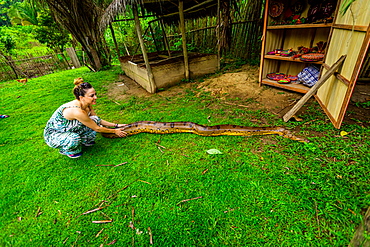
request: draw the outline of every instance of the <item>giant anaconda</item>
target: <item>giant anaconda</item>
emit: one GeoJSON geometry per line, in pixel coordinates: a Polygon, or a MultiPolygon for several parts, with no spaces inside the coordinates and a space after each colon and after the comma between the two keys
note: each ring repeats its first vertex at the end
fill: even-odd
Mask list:
{"type": "MultiPolygon", "coordinates": [[[[226,124],[222,125],[208,126],[201,125],[191,122],[165,122],[145,121],[141,121],[128,124],[123,128],[127,135],[128,136],[143,133],[165,134],[180,133],[191,133],[196,134],[202,136],[219,136],[223,135],[236,136],[268,135],[279,135],[283,137],[288,138],[292,140],[303,142],[309,142],[307,139],[295,136],[288,130],[282,127],[250,127],[226,124]]],[[[103,136],[109,138],[119,138],[116,134],[112,133],[102,133],[103,136]]]]}

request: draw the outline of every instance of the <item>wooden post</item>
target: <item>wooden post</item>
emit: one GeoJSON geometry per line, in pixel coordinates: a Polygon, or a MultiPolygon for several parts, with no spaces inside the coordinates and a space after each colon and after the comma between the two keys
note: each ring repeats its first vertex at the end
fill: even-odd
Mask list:
{"type": "Polygon", "coordinates": [[[112,36],[112,38],[114,42],[117,54],[118,59],[120,57],[120,53],[117,42],[115,35],[115,33],[112,25],[110,22],[109,26],[112,36]]]}
{"type": "Polygon", "coordinates": [[[74,48],[72,47],[68,47],[70,48],[66,48],[66,51],[68,55],[71,59],[72,63],[75,68],[80,68],[81,66],[80,62],[77,56],[74,48]]]}
{"type": "Polygon", "coordinates": [[[335,72],[344,61],[346,57],[346,55],[342,55],[336,63],[326,72],[310,90],[296,103],[291,110],[286,113],[283,117],[283,120],[286,122],[306,103],[312,95],[316,93],[319,88],[324,84],[329,77],[335,73],[335,72]]]}
{"type": "Polygon", "coordinates": [[[148,22],[149,29],[151,33],[155,47],[156,47],[156,50],[159,54],[159,47],[158,49],[156,38],[154,33],[150,22],[148,22]]]}
{"type": "Polygon", "coordinates": [[[162,17],[160,20],[160,24],[162,29],[164,42],[165,46],[165,48],[168,52],[168,56],[171,57],[171,53],[167,37],[164,26],[164,23],[162,17]]]}
{"type": "Polygon", "coordinates": [[[149,83],[149,90],[147,90],[151,93],[155,93],[157,89],[156,86],[151,68],[149,61],[148,55],[146,50],[142,36],[142,30],[141,28],[137,10],[137,7],[134,3],[132,6],[135,21],[135,25],[137,33],[141,48],[143,57],[144,59],[148,75],[149,83]]]}
{"type": "Polygon", "coordinates": [[[181,30],[182,38],[182,43],[184,60],[185,70],[185,79],[189,79],[189,73],[190,75],[189,68],[189,62],[187,50],[187,46],[185,28],[184,12],[183,5],[183,1],[181,0],[179,0],[179,15],[180,19],[179,28],[181,30]]]}
{"type": "Polygon", "coordinates": [[[217,43],[217,48],[218,54],[217,52],[218,58],[218,69],[219,71],[221,66],[220,63],[221,55],[220,38],[220,25],[221,21],[220,10],[220,0],[218,0],[217,5],[217,23],[216,27],[217,43]]]}

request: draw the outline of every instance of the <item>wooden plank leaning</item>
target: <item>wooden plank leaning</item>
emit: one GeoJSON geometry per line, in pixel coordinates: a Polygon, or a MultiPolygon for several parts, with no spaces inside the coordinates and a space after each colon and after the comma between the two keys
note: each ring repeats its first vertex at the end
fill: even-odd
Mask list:
{"type": "Polygon", "coordinates": [[[346,55],[342,55],[328,70],[318,81],[298,102],[294,105],[292,109],[287,112],[283,117],[283,120],[286,122],[295,115],[296,112],[308,101],[311,96],[315,94],[320,87],[328,80],[330,76],[334,74],[339,67],[344,61],[346,57],[346,55]]]}

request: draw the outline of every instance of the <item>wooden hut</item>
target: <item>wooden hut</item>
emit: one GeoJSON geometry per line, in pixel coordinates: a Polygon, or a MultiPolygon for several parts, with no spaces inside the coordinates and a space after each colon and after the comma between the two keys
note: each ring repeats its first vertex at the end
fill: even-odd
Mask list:
{"type": "Polygon", "coordinates": [[[181,32],[182,40],[182,52],[176,52],[169,50],[167,41],[165,36],[163,41],[167,49],[164,51],[159,51],[148,54],[146,50],[142,36],[142,31],[136,3],[132,4],[132,8],[135,22],[136,30],[139,40],[142,54],[131,56],[120,57],[120,62],[122,69],[130,78],[134,80],[150,93],[155,93],[157,89],[169,87],[178,83],[182,80],[196,77],[215,72],[219,67],[219,54],[208,54],[190,53],[187,51],[185,29],[185,20],[209,16],[216,16],[219,11],[219,1],[215,0],[198,1],[194,0],[164,1],[143,0],[141,7],[158,18],[161,24],[174,25],[178,25],[181,32]]]}

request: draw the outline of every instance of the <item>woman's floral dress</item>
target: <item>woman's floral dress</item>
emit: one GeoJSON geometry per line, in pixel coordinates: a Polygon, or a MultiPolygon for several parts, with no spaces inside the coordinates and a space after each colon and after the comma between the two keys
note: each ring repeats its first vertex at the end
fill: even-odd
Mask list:
{"type": "MultiPolygon", "coordinates": [[[[63,154],[68,155],[80,153],[82,150],[82,145],[88,145],[94,141],[96,136],[96,132],[84,125],[78,120],[69,120],[63,117],[63,110],[67,108],[76,107],[81,108],[77,106],[70,106],[62,105],[55,111],[47,123],[44,132],[44,138],[47,145],[53,148],[59,149],[60,153],[63,154]]],[[[98,116],[91,116],[89,117],[99,125],[101,120],[98,116]]]]}

